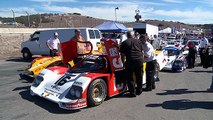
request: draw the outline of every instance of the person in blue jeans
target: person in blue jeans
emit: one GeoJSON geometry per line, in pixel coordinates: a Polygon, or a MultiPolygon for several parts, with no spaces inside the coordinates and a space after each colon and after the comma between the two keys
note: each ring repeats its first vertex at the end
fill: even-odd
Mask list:
{"type": "MultiPolygon", "coordinates": [[[[210,87],[206,90],[209,91],[213,92],[213,63],[212,65],[212,79],[210,87]]],[[[212,60],[212,62],[213,62],[213,61],[212,60]]]]}

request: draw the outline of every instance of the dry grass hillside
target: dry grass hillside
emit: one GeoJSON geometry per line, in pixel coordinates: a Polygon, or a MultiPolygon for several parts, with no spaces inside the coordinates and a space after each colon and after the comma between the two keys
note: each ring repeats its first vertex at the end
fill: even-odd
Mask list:
{"type": "Polygon", "coordinates": [[[105,20],[93,18],[88,16],[84,16],[73,14],[61,14],[57,15],[45,16],[46,19],[50,19],[51,22],[49,23],[41,23],[40,27],[45,27],[43,28],[48,27],[93,27],[102,23],[105,20]]]}
{"type": "MultiPolygon", "coordinates": [[[[77,13],[72,13],[74,14],[68,13],[66,14],[46,14],[42,15],[42,20],[44,21],[38,21],[38,17],[37,19],[35,15],[31,20],[31,27],[46,28],[55,28],[74,27],[93,27],[98,25],[102,23],[107,20],[95,18],[87,16],[83,16],[77,13]]],[[[21,56],[20,47],[21,49],[21,43],[24,39],[26,40],[31,35],[27,34],[12,34],[14,33],[8,34],[1,34],[0,32],[0,59],[9,57],[10,56],[21,56]]],[[[151,20],[147,20],[142,22],[146,22],[150,24],[158,26],[161,29],[168,27],[174,26],[175,27],[183,27],[189,29],[193,29],[197,27],[190,25],[178,22],[167,21],[151,20]]],[[[123,22],[117,21],[121,23],[122,23],[127,27],[132,27],[132,23],[134,22],[123,22]]],[[[22,26],[15,26],[18,27],[23,27],[25,21],[19,21],[19,24],[22,24],[22,26]]],[[[13,26],[4,26],[0,25],[0,27],[15,27],[13,26]]],[[[18,16],[17,19],[18,21],[18,16]]]]}
{"type": "MultiPolygon", "coordinates": [[[[84,16],[78,13],[67,13],[65,14],[41,14],[41,16],[36,14],[29,17],[31,17],[30,21],[31,27],[46,28],[53,28],[72,27],[93,27],[98,25],[104,22],[105,21],[109,21],[103,19],[95,18],[88,16],[84,16]]],[[[151,20],[146,20],[142,22],[146,22],[153,25],[159,26],[160,30],[161,29],[168,27],[172,27],[173,26],[179,28],[177,27],[181,27],[189,29],[194,29],[195,27],[195,25],[191,25],[178,22],[169,21],[151,20]]],[[[26,18],[27,16],[16,17],[18,24],[16,27],[28,27],[28,22],[26,18]]],[[[126,22],[118,21],[118,22],[122,23],[127,27],[132,27],[132,23],[135,21],[126,22]]],[[[0,21],[9,22],[13,21],[13,19],[11,18],[1,18],[0,21]]],[[[6,25],[5,25],[0,25],[0,27],[15,27],[11,25],[10,26],[6,25]]]]}

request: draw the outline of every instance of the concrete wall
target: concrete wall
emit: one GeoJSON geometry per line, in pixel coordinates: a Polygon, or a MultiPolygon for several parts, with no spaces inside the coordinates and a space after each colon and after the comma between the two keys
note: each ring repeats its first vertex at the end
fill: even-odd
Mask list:
{"type": "Polygon", "coordinates": [[[17,33],[29,34],[33,33],[38,30],[42,30],[49,29],[51,28],[0,28],[0,34],[8,33],[6,34],[11,33],[9,34],[14,33],[18,34],[17,33]]]}

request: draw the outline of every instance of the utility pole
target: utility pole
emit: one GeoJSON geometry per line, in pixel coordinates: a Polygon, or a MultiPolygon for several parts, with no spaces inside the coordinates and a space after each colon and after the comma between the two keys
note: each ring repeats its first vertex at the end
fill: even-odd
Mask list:
{"type": "Polygon", "coordinates": [[[15,13],[11,8],[12,14],[13,12],[13,16],[14,22],[13,20],[14,24],[15,25],[16,25],[15,14],[15,13]]]}
{"type": "Polygon", "coordinates": [[[30,17],[28,12],[26,10],[26,13],[28,17],[28,27],[30,27],[30,17]]]}
{"type": "Polygon", "coordinates": [[[117,21],[117,17],[116,10],[120,10],[119,9],[117,6],[115,9],[115,21],[117,21]]]}
{"type": "Polygon", "coordinates": [[[39,14],[39,18],[40,16],[39,21],[39,27],[41,27],[42,17],[41,19],[41,14],[39,14]]]}

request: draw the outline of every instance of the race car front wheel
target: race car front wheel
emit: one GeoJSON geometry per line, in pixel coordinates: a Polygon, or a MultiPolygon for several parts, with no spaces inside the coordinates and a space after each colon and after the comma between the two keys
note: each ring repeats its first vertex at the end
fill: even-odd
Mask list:
{"type": "Polygon", "coordinates": [[[97,79],[93,81],[90,85],[88,91],[88,95],[87,93],[88,97],[87,97],[88,99],[88,105],[91,106],[95,106],[99,105],[105,100],[107,93],[107,86],[104,80],[102,79],[97,79]]]}

